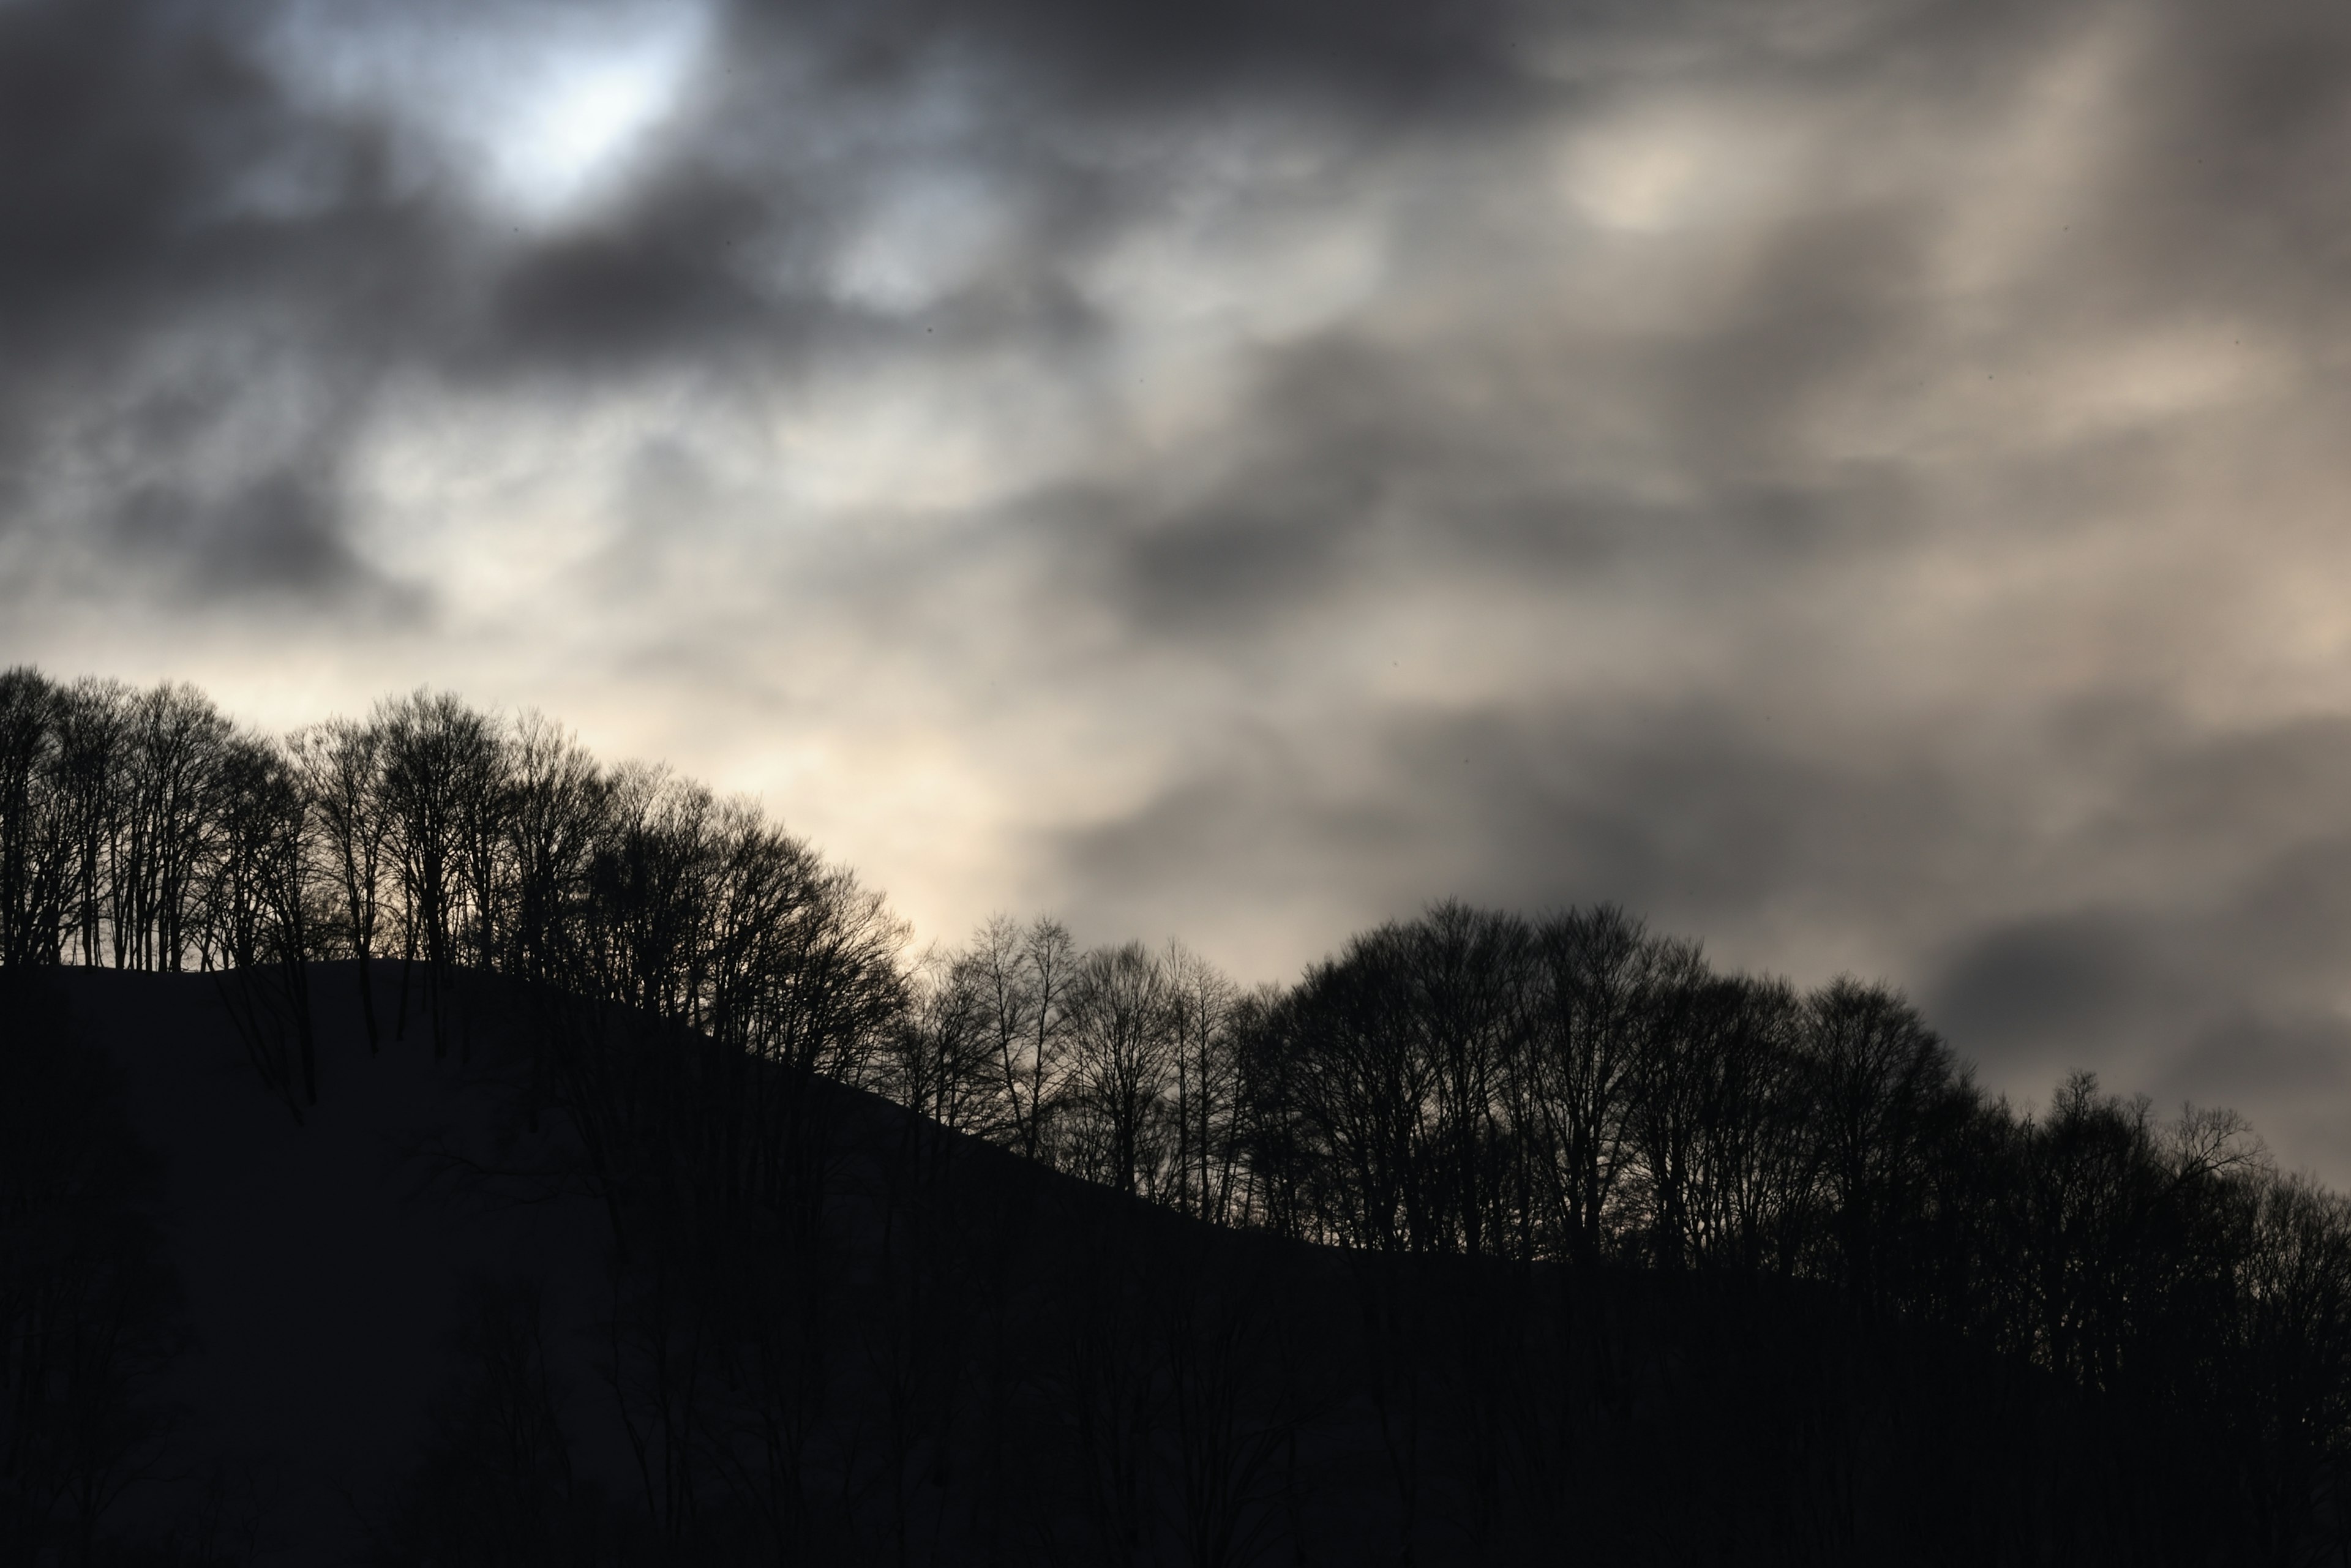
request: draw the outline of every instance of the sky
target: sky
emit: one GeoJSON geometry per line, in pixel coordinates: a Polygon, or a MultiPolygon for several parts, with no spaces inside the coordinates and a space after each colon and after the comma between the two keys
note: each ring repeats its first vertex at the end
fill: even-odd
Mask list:
{"type": "Polygon", "coordinates": [[[2032,1101],[2077,1066],[2120,1091],[2243,1109],[2283,1163],[2351,1185],[2351,11],[2301,0],[1656,0],[1586,5],[1494,0],[0,0],[0,664],[201,685],[240,720],[281,728],[423,685],[563,719],[602,756],[657,758],[767,808],[888,894],[924,941],[954,942],[992,911],[1059,913],[1084,941],[1183,938],[1245,980],[1288,978],[1357,929],[1448,895],[1531,911],[1613,899],[1735,966],[1818,983],[1846,970],[1901,986],[1993,1088],[2032,1101]]]}

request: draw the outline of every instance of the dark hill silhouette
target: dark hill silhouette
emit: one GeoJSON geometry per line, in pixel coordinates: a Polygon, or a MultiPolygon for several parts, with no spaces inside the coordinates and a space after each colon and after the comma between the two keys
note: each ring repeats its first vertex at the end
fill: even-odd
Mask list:
{"type": "MultiPolygon", "coordinates": [[[[1872,1322],[1828,1290],[1797,1281],[1368,1254],[1226,1229],[1052,1172],[851,1088],[804,1080],[790,1132],[825,1149],[780,1205],[732,1204],[666,1135],[605,1160],[636,1173],[617,1185],[600,1177],[545,1038],[577,1005],[483,977],[458,977],[441,1058],[416,1023],[369,1051],[354,964],[315,969],[318,1103],[295,1104],[254,1062],[220,977],[67,969],[41,977],[50,1000],[13,1007],[11,1086],[54,1118],[105,1097],[98,1080],[30,1084],[24,1053],[92,1052],[111,1066],[123,1124],[158,1167],[146,1205],[176,1283],[185,1348],[128,1393],[120,1495],[92,1541],[149,1543],[147,1561],[286,1563],[1311,1563],[1764,1562],[1768,1563],[2258,1561],[2253,1542],[2218,1537],[2166,1479],[2205,1470],[2220,1446],[2180,1427],[2139,1432],[2050,1377],[1932,1330],[1872,1322]]],[[[674,1082],[713,1067],[710,1045],[635,1019],[609,1043],[674,1082]]]]}
{"type": "MultiPolygon", "coordinates": [[[[162,1165],[159,1216],[179,1280],[192,1343],[154,1394],[176,1416],[162,1454],[144,1468],[173,1480],[148,1508],[193,1509],[213,1500],[169,1495],[193,1488],[216,1490],[225,1539],[251,1542],[260,1561],[335,1561],[356,1546],[426,1435],[431,1400],[444,1394],[468,1281],[517,1276],[546,1280],[552,1343],[568,1347],[594,1295],[603,1218],[586,1196],[561,1195],[526,1208],[455,1200],[429,1149],[496,1141],[500,1097],[455,1059],[437,1063],[417,1040],[371,1055],[360,1025],[352,965],[329,965],[317,973],[320,1098],[299,1119],[255,1071],[214,976],[69,969],[53,975],[78,1033],[119,1071],[130,1127],[162,1165]]],[[[590,1452],[583,1467],[610,1479],[614,1455],[590,1452]]]]}

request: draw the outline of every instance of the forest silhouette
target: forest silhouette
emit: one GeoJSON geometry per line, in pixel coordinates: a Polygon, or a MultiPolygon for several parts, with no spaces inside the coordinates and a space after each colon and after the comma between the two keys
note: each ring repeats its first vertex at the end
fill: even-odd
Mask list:
{"type": "Polygon", "coordinates": [[[249,1124],[304,1160],[395,1066],[436,1111],[380,1181],[522,1239],[433,1282],[433,1382],[402,1409],[349,1411],[400,1456],[343,1510],[335,1552],[374,1563],[2307,1563],[2351,1561],[2351,1206],[2274,1164],[2235,1114],[2116,1097],[2083,1073],[2030,1111],[1990,1095],[1901,994],[1846,977],[1814,989],[1712,967],[1699,948],[1607,904],[1527,916],[1447,902],[1356,936],[1292,985],[1242,988],[1183,946],[1083,947],[1055,920],[992,919],[959,948],[919,950],[880,896],[761,813],[656,767],[603,764],[542,716],[497,717],[423,690],[275,738],[239,728],[192,687],[55,680],[20,667],[0,691],[0,1563],[339,1562],[201,1440],[192,1314],[267,1314],[267,1299],[202,1307],[179,1155],[214,1134],[156,1087],[200,1038],[226,1042],[249,1124]]]}

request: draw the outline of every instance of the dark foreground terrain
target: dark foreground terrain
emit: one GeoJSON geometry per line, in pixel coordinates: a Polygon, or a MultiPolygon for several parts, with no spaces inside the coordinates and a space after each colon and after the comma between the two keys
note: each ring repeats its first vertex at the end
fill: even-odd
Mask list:
{"type": "Polygon", "coordinates": [[[452,988],[436,1044],[392,963],[374,970],[382,1043],[369,1050],[354,964],[313,967],[314,1103],[287,1030],[232,978],[68,968],[8,981],[0,1051],[8,1408],[0,1421],[0,1563],[2098,1563],[2335,1561],[2340,1541],[2316,1477],[2279,1472],[2276,1444],[2198,1408],[2093,1399],[2016,1358],[1884,1320],[1815,1285],[1759,1278],[1358,1254],[1212,1227],[1023,1162],[875,1099],[584,1005],[484,980],[452,988]]]}

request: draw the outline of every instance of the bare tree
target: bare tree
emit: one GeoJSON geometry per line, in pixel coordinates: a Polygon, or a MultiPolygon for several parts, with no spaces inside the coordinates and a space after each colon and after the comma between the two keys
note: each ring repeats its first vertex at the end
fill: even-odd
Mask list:
{"type": "Polygon", "coordinates": [[[1176,1130],[1171,1200],[1180,1208],[1221,1225],[1234,1218],[1239,1154],[1238,1103],[1239,1067],[1232,1024],[1239,992],[1233,983],[1212,965],[1179,942],[1171,943],[1161,958],[1166,977],[1169,1046],[1175,1061],[1174,1119],[1176,1130]]]}
{"type": "Polygon", "coordinates": [[[520,975],[546,980],[556,974],[565,925],[586,894],[588,868],[596,846],[605,831],[612,788],[602,771],[572,735],[534,711],[518,716],[510,734],[511,769],[508,852],[515,880],[511,963],[520,975]]]}
{"type": "Polygon", "coordinates": [[[1270,1032],[1271,1060],[1259,1080],[1270,1096],[1290,1108],[1297,1146],[1297,1176],[1315,1238],[1383,1253],[1436,1250],[1442,1247],[1429,1184],[1436,1089],[1431,1067],[1412,1029],[1404,966],[1393,957],[1396,928],[1384,927],[1353,939],[1341,958],[1311,968],[1270,1032]]]}
{"type": "Polygon", "coordinates": [[[201,868],[210,853],[214,796],[231,727],[206,697],[192,687],[165,684],[141,694],[131,704],[122,820],[110,888],[118,965],[179,971],[191,956],[201,868]]]}
{"type": "Polygon", "coordinates": [[[301,1107],[318,1103],[317,1061],[307,967],[314,947],[316,849],[309,800],[291,764],[272,741],[237,735],[224,746],[214,788],[214,824],[205,872],[208,962],[215,955],[224,972],[216,979],[258,1071],[300,1118],[301,1107]]]}
{"type": "Polygon", "coordinates": [[[995,1113],[999,1109],[997,1044],[989,1027],[987,998],[974,967],[962,957],[931,950],[913,964],[910,1007],[891,1040],[881,1084],[893,1101],[947,1129],[988,1134],[1001,1133],[995,1113]]]}
{"type": "Polygon", "coordinates": [[[57,713],[60,810],[72,857],[71,896],[68,914],[78,962],[94,966],[103,962],[108,858],[118,814],[131,691],[119,682],[85,678],[61,692],[57,713]]]}
{"type": "Polygon", "coordinates": [[[379,726],[339,718],[296,730],[288,738],[288,751],[317,822],[329,882],[340,896],[336,921],[350,953],[358,962],[360,1002],[371,1053],[381,1050],[380,1027],[373,992],[373,960],[383,907],[386,848],[392,822],[383,796],[383,731],[379,726]]]}
{"type": "Polygon", "coordinates": [[[1078,963],[1074,943],[1061,923],[1042,916],[1025,927],[1000,913],[983,925],[958,962],[993,1049],[997,1088],[1002,1103],[1000,1139],[1029,1160],[1050,1161],[1053,1157],[1053,1122],[1064,1082],[1071,1001],[1078,963]]]}
{"type": "MultiPolygon", "coordinates": [[[[465,893],[483,810],[480,795],[486,780],[496,776],[497,737],[490,722],[449,694],[421,691],[380,704],[371,724],[381,735],[381,810],[385,813],[400,882],[403,964],[397,1031],[404,1030],[409,975],[421,944],[425,967],[425,1007],[436,1058],[446,1051],[446,996],[467,926],[465,893]]],[[[489,928],[486,911],[473,924],[476,939],[489,928]]]]}
{"type": "Polygon", "coordinates": [[[1642,925],[1611,904],[1546,919],[1533,932],[1534,968],[1524,1042],[1512,1080],[1515,1118],[1526,1131],[1539,1179],[1536,1191],[1548,1203],[1551,1245],[1585,1265],[1598,1260],[1609,1234],[1619,1182],[1625,1167],[1626,1125],[1647,1019],[1667,977],[1697,967],[1696,949],[1650,937],[1642,925]]]}
{"type": "Polygon", "coordinates": [[[1165,1132],[1175,1065],[1170,980],[1164,962],[1135,942],[1090,953],[1080,967],[1071,1002],[1070,1094],[1075,1126],[1072,1168],[1124,1193],[1155,1197],[1168,1176],[1165,1132]]]}
{"type": "Polygon", "coordinates": [[[836,1370],[834,1242],[829,1231],[844,1102],[836,1084],[872,1082],[904,1013],[904,930],[878,896],[738,802],[726,805],[651,770],[622,769],[612,780],[577,910],[556,927],[562,986],[544,988],[549,1082],[580,1140],[590,1184],[605,1203],[614,1239],[610,1378],[644,1478],[648,1509],[679,1540],[690,1535],[707,1487],[721,1485],[763,1521],[778,1554],[809,1551],[807,1497],[818,1426],[836,1370]]]}
{"type": "Polygon", "coordinates": [[[1880,1289],[1883,1257],[1923,1180],[1929,1117],[1957,1085],[1950,1051],[1907,1001],[1891,990],[1842,977],[1808,998],[1804,1050],[1810,1067],[1809,1100],[1842,1274],[1855,1292],[1868,1297],[1880,1289]]]}
{"type": "Polygon", "coordinates": [[[1691,998],[1688,1018],[1705,1041],[1692,1062],[1698,1071],[1696,1132],[1687,1149],[1688,1183],[1682,1203],[1689,1257],[1703,1265],[1727,1267],[1750,1275],[1769,1269],[1792,1273],[1799,1265],[1814,1201],[1818,1171],[1817,1143],[1809,1125],[1800,1050],[1804,1015],[1801,1002],[1786,981],[1739,977],[1718,982],[1691,998]]]}
{"type": "Polygon", "coordinates": [[[2247,1398],[2246,1436],[2260,1457],[2244,1466],[2246,1482],[2260,1499],[2252,1546],[2262,1563],[2325,1560],[2304,1552],[2331,1537],[2338,1558],[2351,1534],[2351,1522],[2342,1518],[2347,1480],[2345,1434],[2351,1429],[2351,1201],[2301,1178],[2281,1179],[2264,1172],[2243,1185],[2252,1197],[2233,1341],[2243,1348],[2234,1372],[2247,1398]],[[2324,1532],[2312,1529],[2314,1500],[2332,1515],[2324,1532]]]}
{"type": "Polygon", "coordinates": [[[1504,1075],[1516,1052],[1526,1009],[1528,931],[1519,918],[1448,901],[1432,907],[1420,920],[1399,928],[1391,951],[1406,970],[1407,1024],[1427,1065],[1432,1124],[1426,1177],[1434,1216],[1451,1249],[1474,1257],[1509,1249],[1515,1214],[1527,1207],[1510,1181],[1516,1163],[1502,1113],[1504,1075]]]}
{"type": "Polygon", "coordinates": [[[1700,1264],[1758,1265],[1782,1224],[1809,1207],[1813,1139],[1801,1130],[1797,1050],[1802,1014],[1786,985],[1688,968],[1659,986],[1647,1010],[1627,1132],[1641,1179],[1639,1208],[1651,1261],[1668,1270],[1700,1264]]]}
{"type": "Polygon", "coordinates": [[[0,672],[0,967],[21,967],[54,960],[63,915],[65,861],[57,818],[55,716],[58,695],[45,678],[27,667],[0,672]]]}

